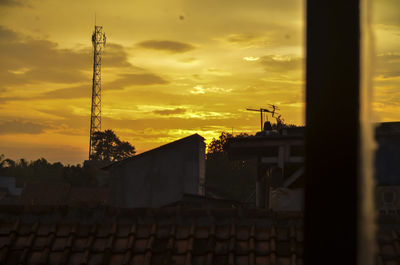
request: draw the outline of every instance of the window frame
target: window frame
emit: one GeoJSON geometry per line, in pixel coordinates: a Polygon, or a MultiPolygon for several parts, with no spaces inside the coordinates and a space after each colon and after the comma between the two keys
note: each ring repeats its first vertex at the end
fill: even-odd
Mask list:
{"type": "Polygon", "coordinates": [[[359,263],[358,225],[360,170],[360,115],[359,111],[360,103],[360,0],[337,0],[333,1],[307,0],[306,7],[306,163],[306,179],[304,223],[304,263],[308,265],[313,264],[355,264],[359,263]]]}

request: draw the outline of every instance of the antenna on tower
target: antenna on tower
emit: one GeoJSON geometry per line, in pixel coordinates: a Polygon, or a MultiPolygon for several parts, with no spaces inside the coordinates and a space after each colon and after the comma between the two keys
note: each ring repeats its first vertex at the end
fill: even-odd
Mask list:
{"type": "MultiPolygon", "coordinates": [[[[96,132],[101,130],[101,63],[102,55],[106,40],[106,38],[102,28],[102,26],[95,25],[95,29],[92,36],[92,40],[94,55],[93,71],[92,88],[92,99],[91,110],[90,133],[89,158],[91,161],[94,150],[93,141],[93,134],[96,132]]],[[[96,22],[96,14],[95,16],[95,24],[96,22]]]]}

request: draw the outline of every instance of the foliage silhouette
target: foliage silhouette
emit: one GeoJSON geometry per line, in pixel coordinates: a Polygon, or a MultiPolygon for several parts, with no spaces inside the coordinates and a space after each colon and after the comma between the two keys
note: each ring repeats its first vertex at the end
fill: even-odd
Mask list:
{"type": "Polygon", "coordinates": [[[99,131],[94,133],[92,139],[94,147],[94,152],[89,159],[93,160],[97,160],[113,162],[122,160],[129,157],[133,156],[136,152],[134,147],[129,142],[125,141],[121,141],[112,130],[106,130],[104,131],[99,131]]]}
{"type": "Polygon", "coordinates": [[[60,162],[52,163],[43,158],[38,159],[34,161],[28,161],[22,158],[16,161],[5,157],[4,155],[0,155],[0,176],[16,177],[17,186],[22,187],[25,183],[30,182],[62,183],[67,183],[73,186],[97,186],[97,181],[95,177],[91,175],[87,168],[80,165],[64,165],[60,162]]]}
{"type": "MultiPolygon", "coordinates": [[[[254,161],[246,161],[230,160],[226,151],[226,147],[227,139],[235,136],[223,131],[217,139],[214,138],[207,146],[206,163],[206,190],[207,190],[227,199],[230,199],[240,201],[245,201],[247,197],[251,194],[255,187],[255,182],[256,166],[254,161]]],[[[235,137],[247,137],[250,135],[244,134],[240,134],[235,137]]]]}
{"type": "MultiPolygon", "coordinates": [[[[245,201],[253,192],[255,188],[255,179],[257,172],[257,162],[255,159],[251,160],[230,160],[227,153],[227,139],[231,138],[250,137],[245,132],[235,136],[226,132],[222,132],[216,140],[215,138],[207,145],[206,164],[206,190],[214,190],[226,198],[241,201],[245,201]]],[[[281,116],[276,117],[276,123],[271,124],[271,129],[278,131],[285,128],[293,128],[298,126],[291,124],[287,124],[281,116]]],[[[258,131],[257,135],[261,133],[258,131]]]]}

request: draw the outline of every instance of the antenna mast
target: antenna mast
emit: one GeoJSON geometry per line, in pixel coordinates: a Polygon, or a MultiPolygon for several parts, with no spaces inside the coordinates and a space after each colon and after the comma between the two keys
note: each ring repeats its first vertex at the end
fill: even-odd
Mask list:
{"type": "Polygon", "coordinates": [[[92,137],[94,132],[101,130],[101,62],[102,54],[106,41],[106,37],[103,31],[102,26],[96,26],[92,36],[92,41],[94,53],[93,69],[92,90],[91,118],[90,127],[90,136],[89,157],[90,161],[94,150],[93,141],[92,137]]]}
{"type": "Polygon", "coordinates": [[[277,110],[280,110],[276,105],[268,104],[270,107],[269,109],[263,108],[256,109],[248,108],[245,110],[252,111],[260,112],[260,118],[261,126],[260,130],[263,131],[263,113],[271,113],[271,115],[273,118],[275,114],[277,114],[279,115],[278,118],[280,117],[279,113],[277,113],[277,110]],[[272,107],[272,111],[271,109],[272,107]]]}

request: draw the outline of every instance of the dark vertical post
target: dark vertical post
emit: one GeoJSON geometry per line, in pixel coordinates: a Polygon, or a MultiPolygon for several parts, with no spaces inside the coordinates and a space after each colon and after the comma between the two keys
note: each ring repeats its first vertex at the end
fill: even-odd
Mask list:
{"type": "Polygon", "coordinates": [[[307,43],[306,54],[307,58],[306,75],[306,187],[305,208],[305,252],[304,261],[306,265],[317,264],[357,264],[357,218],[359,143],[359,62],[360,46],[359,0],[337,0],[333,1],[307,0],[307,43]]]}
{"type": "Polygon", "coordinates": [[[261,117],[260,115],[261,127],[260,132],[264,131],[263,130],[263,110],[264,109],[260,108],[260,113],[261,117]]]}
{"type": "Polygon", "coordinates": [[[265,170],[263,170],[263,167],[261,162],[261,158],[262,157],[258,156],[257,161],[257,168],[256,187],[256,207],[261,208],[265,208],[266,189],[265,180],[265,170]]]}

